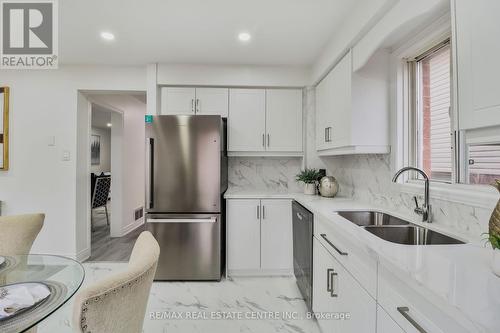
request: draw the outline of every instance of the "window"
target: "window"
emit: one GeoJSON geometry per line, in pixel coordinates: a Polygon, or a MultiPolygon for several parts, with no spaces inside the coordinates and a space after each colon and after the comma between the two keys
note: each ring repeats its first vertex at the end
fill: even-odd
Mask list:
{"type": "Polygon", "coordinates": [[[468,178],[467,180],[469,184],[490,184],[494,183],[494,180],[500,178],[500,144],[477,144],[477,145],[468,145],[468,178]]]}
{"type": "Polygon", "coordinates": [[[453,178],[453,150],[451,109],[451,49],[449,40],[447,40],[411,60],[408,67],[413,81],[411,85],[413,87],[411,111],[414,125],[412,142],[413,142],[413,164],[425,171],[433,181],[451,182],[453,178]]]}

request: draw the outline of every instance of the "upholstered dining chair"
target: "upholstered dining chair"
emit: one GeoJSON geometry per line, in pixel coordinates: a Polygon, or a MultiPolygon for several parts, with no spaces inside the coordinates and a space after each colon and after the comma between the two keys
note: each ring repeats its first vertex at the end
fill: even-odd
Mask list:
{"type": "Polygon", "coordinates": [[[106,216],[106,222],[109,227],[109,217],[107,207],[108,200],[110,192],[111,180],[111,176],[95,176],[95,184],[92,191],[91,206],[91,221],[92,219],[92,211],[97,208],[104,207],[106,216]]]}
{"type": "Polygon", "coordinates": [[[91,333],[117,332],[124,333],[141,333],[150,290],[155,274],[160,251],[159,245],[150,232],[144,231],[140,235],[135,243],[127,269],[89,286],[79,292],[75,298],[73,317],[73,323],[76,332],[91,333]]]}
{"type": "Polygon", "coordinates": [[[29,254],[33,243],[38,234],[42,228],[45,216],[44,214],[25,214],[27,215],[4,216],[0,216],[0,255],[16,255],[29,254]]]}

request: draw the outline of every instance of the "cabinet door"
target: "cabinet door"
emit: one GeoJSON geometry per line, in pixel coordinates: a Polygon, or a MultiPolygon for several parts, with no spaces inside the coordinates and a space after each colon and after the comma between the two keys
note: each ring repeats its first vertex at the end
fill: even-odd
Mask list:
{"type": "Polygon", "coordinates": [[[327,314],[335,312],[335,295],[331,290],[331,282],[334,267],[334,259],[323,247],[320,242],[313,238],[313,311],[318,317],[318,323],[323,333],[331,332],[334,333],[338,332],[338,319],[322,317],[322,314],[327,314]]]}
{"type": "Polygon", "coordinates": [[[351,99],[351,76],[352,72],[351,65],[351,51],[332,69],[331,76],[331,81],[328,87],[328,94],[331,96],[330,99],[331,106],[329,110],[331,113],[331,125],[332,127],[329,134],[329,148],[350,145],[351,125],[352,108],[351,99]]]}
{"type": "Polygon", "coordinates": [[[228,151],[252,151],[256,152],[265,150],[265,90],[261,89],[230,89],[228,127],[228,151]]]}
{"type": "Polygon", "coordinates": [[[378,305],[377,308],[377,333],[405,333],[405,332],[387,313],[383,308],[378,305]]]}
{"type": "Polygon", "coordinates": [[[302,151],[302,90],[298,89],[268,89],[266,92],[266,145],[268,151],[280,151],[284,152],[293,151],[298,152],[302,151]]]}
{"type": "Polygon", "coordinates": [[[316,91],[316,150],[322,150],[327,149],[328,141],[328,137],[327,139],[330,123],[328,117],[329,113],[328,111],[330,107],[330,97],[328,91],[329,84],[330,78],[328,74],[317,86],[316,91]]]}
{"type": "Polygon", "coordinates": [[[161,115],[179,115],[188,114],[192,115],[195,114],[195,88],[166,87],[161,89],[161,115]]]}
{"type": "Polygon", "coordinates": [[[362,332],[367,333],[376,332],[376,302],[350,273],[314,238],[313,263],[314,274],[313,272],[313,308],[314,312],[327,313],[335,313],[339,317],[335,319],[318,320],[323,332],[329,331],[347,333],[357,333],[362,332]]]}
{"type": "Polygon", "coordinates": [[[258,270],[260,266],[260,200],[252,199],[232,199],[227,201],[227,254],[228,270],[258,270]]]}
{"type": "Polygon", "coordinates": [[[500,21],[497,16],[500,11],[500,0],[455,0],[456,51],[457,61],[459,125],[460,129],[470,129],[491,126],[500,125],[500,96],[498,86],[498,79],[500,75],[500,67],[497,62],[500,57],[500,44],[497,39],[500,34],[500,21]]]}
{"type": "Polygon", "coordinates": [[[291,273],[293,252],[292,243],[292,226],[291,201],[287,199],[269,199],[267,200],[261,200],[262,215],[261,220],[261,268],[264,270],[290,270],[291,273]]]}
{"type": "Polygon", "coordinates": [[[196,88],[196,114],[201,115],[219,115],[222,117],[228,117],[228,106],[229,102],[228,97],[228,88],[196,88]]]}

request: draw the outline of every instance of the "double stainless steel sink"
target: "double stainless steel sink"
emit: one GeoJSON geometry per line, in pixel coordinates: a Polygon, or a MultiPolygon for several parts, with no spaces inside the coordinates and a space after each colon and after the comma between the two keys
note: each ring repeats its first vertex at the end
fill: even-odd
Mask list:
{"type": "Polygon", "coordinates": [[[363,228],[369,232],[382,239],[395,243],[407,245],[437,245],[460,244],[465,244],[462,241],[414,224],[391,215],[374,211],[342,211],[337,213],[353,223],[363,228]]]}

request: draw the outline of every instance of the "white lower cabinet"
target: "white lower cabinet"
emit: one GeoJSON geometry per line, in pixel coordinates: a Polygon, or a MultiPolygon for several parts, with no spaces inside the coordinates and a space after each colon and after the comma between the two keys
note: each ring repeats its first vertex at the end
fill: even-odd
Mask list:
{"type": "Polygon", "coordinates": [[[377,308],[377,333],[405,333],[405,332],[387,313],[382,307],[378,305],[377,308]]]}
{"type": "Polygon", "coordinates": [[[228,200],[227,209],[227,261],[228,269],[233,270],[256,270],[260,268],[260,200],[256,199],[241,199],[237,200],[228,200]]]}
{"type": "Polygon", "coordinates": [[[318,239],[313,238],[313,310],[317,316],[319,325],[323,333],[337,332],[342,333],[357,333],[361,332],[365,333],[376,332],[376,302],[351,274],[326,250],[318,239]]]}
{"type": "Polygon", "coordinates": [[[251,275],[291,275],[293,265],[291,199],[227,199],[227,221],[226,225],[227,235],[227,269],[228,275],[238,276],[251,275]]]}
{"type": "Polygon", "coordinates": [[[287,199],[263,199],[261,202],[262,215],[261,213],[261,268],[264,270],[289,270],[293,267],[292,230],[291,201],[287,199]]]}

